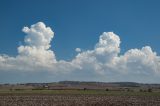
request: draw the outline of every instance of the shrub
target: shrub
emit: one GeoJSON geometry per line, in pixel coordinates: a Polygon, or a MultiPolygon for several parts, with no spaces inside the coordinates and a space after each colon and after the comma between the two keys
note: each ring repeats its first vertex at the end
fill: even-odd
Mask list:
{"type": "Polygon", "coordinates": [[[141,89],[138,91],[143,92],[143,90],[141,89]]]}
{"type": "Polygon", "coordinates": [[[149,87],[148,92],[152,92],[152,89],[150,88],[149,87]]]}
{"type": "Polygon", "coordinates": [[[109,89],[107,87],[105,91],[109,91],[109,89]]]}
{"type": "Polygon", "coordinates": [[[83,89],[84,91],[88,89],[86,88],[83,89]]]}

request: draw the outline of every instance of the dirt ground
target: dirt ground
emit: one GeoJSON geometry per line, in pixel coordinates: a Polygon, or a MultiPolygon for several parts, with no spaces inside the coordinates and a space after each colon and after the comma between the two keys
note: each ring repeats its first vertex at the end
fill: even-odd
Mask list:
{"type": "Polygon", "coordinates": [[[4,96],[0,96],[0,106],[160,106],[160,97],[158,96],[114,96],[96,95],[2,95],[4,96]]]}

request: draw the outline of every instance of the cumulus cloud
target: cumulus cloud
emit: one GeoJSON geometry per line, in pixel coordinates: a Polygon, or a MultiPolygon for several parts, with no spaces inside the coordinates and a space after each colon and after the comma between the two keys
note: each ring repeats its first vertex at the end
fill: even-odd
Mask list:
{"type": "MultiPolygon", "coordinates": [[[[46,26],[43,22],[39,22],[29,27],[25,27],[21,30],[26,34],[24,41],[24,45],[20,45],[17,49],[18,49],[18,55],[14,57],[9,56],[5,54],[0,54],[0,71],[1,75],[7,76],[6,72],[7,73],[15,73],[21,76],[30,76],[29,72],[33,74],[32,78],[39,80],[41,76],[45,76],[45,80],[49,79],[51,80],[87,80],[110,81],[127,81],[150,82],[154,82],[160,79],[160,57],[152,50],[150,46],[145,46],[140,49],[134,48],[136,49],[131,49],[127,51],[122,55],[120,52],[120,44],[121,42],[119,36],[112,32],[105,32],[100,35],[99,40],[95,45],[93,50],[87,50],[82,52],[80,48],[76,48],[75,51],[79,53],[70,61],[61,60],[57,61],[54,51],[50,49],[52,40],[54,36],[54,33],[51,28],[46,26]]],[[[2,76],[0,79],[6,79],[2,76]]],[[[11,80],[15,80],[12,77],[11,80]]]]}
{"type": "Polygon", "coordinates": [[[21,30],[28,35],[25,36],[25,40],[24,40],[26,44],[30,46],[34,46],[38,48],[49,49],[51,45],[50,44],[51,41],[54,36],[54,32],[52,31],[50,27],[46,27],[46,26],[43,22],[39,22],[37,23],[33,25],[32,24],[30,28],[26,27],[25,27],[21,30]]]}
{"type": "Polygon", "coordinates": [[[153,52],[151,48],[152,47],[146,46],[144,47],[141,48],[143,49],[133,49],[129,50],[124,54],[123,58],[127,59],[126,60],[126,65],[129,71],[130,69],[131,71],[131,73],[135,73],[137,74],[141,73],[151,75],[152,73],[157,74],[159,74],[160,70],[160,62],[159,64],[160,57],[158,56],[157,56],[156,52],[153,52]]]}
{"type": "Polygon", "coordinates": [[[81,49],[80,48],[76,48],[75,51],[77,52],[81,52],[81,49]]]}
{"type": "Polygon", "coordinates": [[[150,81],[155,77],[160,77],[160,57],[155,54],[157,53],[152,51],[151,47],[147,46],[141,48],[143,49],[132,49],[127,51],[124,55],[120,55],[120,41],[121,43],[119,36],[115,34],[112,32],[104,32],[99,38],[99,42],[96,44],[94,49],[93,50],[89,50],[79,53],[76,57],[72,62],[77,65],[83,70],[87,71],[87,70],[91,73],[97,73],[97,74],[105,76],[105,79],[103,80],[107,79],[107,77],[111,77],[109,80],[109,82],[112,77],[114,79],[110,81],[120,81],[118,80],[125,81],[135,81],[139,82],[150,81]],[[134,77],[133,78],[133,79],[130,78],[134,77]],[[139,76],[139,80],[138,78],[139,76]]]}
{"type": "Polygon", "coordinates": [[[56,60],[55,55],[53,51],[49,49],[51,45],[50,44],[51,41],[54,36],[54,34],[50,27],[46,27],[44,23],[43,22],[39,22],[29,27],[25,27],[21,30],[25,33],[26,33],[25,40],[24,38],[25,45],[20,45],[18,48],[18,54],[16,57],[12,57],[5,55],[6,56],[2,55],[0,57],[0,61],[1,65],[0,66],[0,70],[15,70],[26,71],[31,70],[35,71],[40,70],[44,68],[44,70],[50,67],[54,63],[56,63],[56,60]]]}

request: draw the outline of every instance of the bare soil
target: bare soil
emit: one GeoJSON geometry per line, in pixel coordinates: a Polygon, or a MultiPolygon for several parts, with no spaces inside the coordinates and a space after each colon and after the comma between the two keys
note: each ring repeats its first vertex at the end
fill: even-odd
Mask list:
{"type": "Polygon", "coordinates": [[[0,98],[0,106],[160,106],[160,96],[116,96],[98,95],[83,95],[77,94],[79,95],[1,95],[0,98]]]}

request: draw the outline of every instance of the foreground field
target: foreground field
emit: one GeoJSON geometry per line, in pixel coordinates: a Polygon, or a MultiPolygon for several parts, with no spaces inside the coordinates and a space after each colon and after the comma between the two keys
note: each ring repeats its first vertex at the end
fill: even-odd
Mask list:
{"type": "Polygon", "coordinates": [[[160,106],[160,93],[158,92],[126,92],[115,91],[95,90],[49,90],[21,90],[15,91],[1,90],[0,93],[0,106],[160,106]]]}
{"type": "Polygon", "coordinates": [[[160,84],[145,84],[130,82],[105,83],[103,82],[89,82],[69,81],[61,81],[63,82],[47,83],[37,83],[15,84],[0,84],[0,106],[160,106],[160,84]]]}
{"type": "Polygon", "coordinates": [[[6,95],[0,96],[0,106],[136,106],[160,106],[160,97],[158,96],[117,96],[99,95],[82,95],[78,94],[74,95],[64,95],[61,94],[57,95],[6,95]]]}

